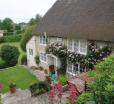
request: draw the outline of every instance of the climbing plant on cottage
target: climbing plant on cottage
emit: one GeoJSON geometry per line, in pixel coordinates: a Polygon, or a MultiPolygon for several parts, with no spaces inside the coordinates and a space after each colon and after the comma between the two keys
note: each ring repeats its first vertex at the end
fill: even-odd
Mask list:
{"type": "MultiPolygon", "coordinates": [[[[58,59],[59,57],[61,61],[61,65],[64,64],[66,64],[67,61],[73,64],[80,63],[80,64],[84,64],[85,66],[86,67],[90,69],[94,68],[94,67],[96,64],[97,63],[103,60],[104,60],[104,58],[111,54],[112,50],[112,47],[108,45],[104,46],[103,48],[99,48],[95,43],[89,43],[88,46],[88,52],[86,56],[84,55],[79,54],[75,52],[68,51],[66,46],[62,43],[55,42],[57,43],[54,43],[48,46],[46,49],[47,54],[52,54],[58,57],[58,59]]],[[[64,66],[64,70],[66,69],[64,66]]]]}

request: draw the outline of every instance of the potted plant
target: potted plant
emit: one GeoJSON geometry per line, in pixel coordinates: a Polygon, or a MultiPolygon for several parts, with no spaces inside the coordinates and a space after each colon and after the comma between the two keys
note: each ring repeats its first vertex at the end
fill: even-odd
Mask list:
{"type": "Polygon", "coordinates": [[[16,91],[16,85],[13,81],[9,86],[10,90],[11,93],[15,93],[16,91]]]}

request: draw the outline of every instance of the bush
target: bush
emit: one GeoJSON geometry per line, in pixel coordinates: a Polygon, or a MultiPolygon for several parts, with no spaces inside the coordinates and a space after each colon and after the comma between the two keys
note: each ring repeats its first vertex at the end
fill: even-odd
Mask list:
{"type": "Polygon", "coordinates": [[[68,78],[64,75],[60,75],[58,78],[58,82],[59,81],[63,84],[61,85],[66,85],[68,80],[68,78]]]}
{"type": "Polygon", "coordinates": [[[0,43],[3,43],[4,41],[4,37],[0,37],[0,43]]]}
{"type": "Polygon", "coordinates": [[[6,68],[7,67],[6,62],[1,59],[0,60],[0,69],[6,68]]]}
{"type": "Polygon", "coordinates": [[[84,104],[88,101],[91,101],[92,95],[91,93],[84,93],[80,95],[76,101],[76,104],[84,104]]]}
{"type": "Polygon", "coordinates": [[[11,66],[15,66],[17,64],[19,55],[19,51],[17,47],[8,45],[3,45],[1,48],[1,58],[5,61],[7,65],[11,67],[11,66]]]}
{"type": "Polygon", "coordinates": [[[31,95],[34,96],[36,96],[44,93],[50,90],[50,86],[47,82],[43,81],[40,81],[40,82],[34,84],[30,86],[31,95]]]}
{"type": "Polygon", "coordinates": [[[10,36],[6,36],[0,37],[0,43],[9,42],[19,42],[21,39],[21,35],[8,35],[10,36]]]}
{"type": "Polygon", "coordinates": [[[21,59],[21,64],[23,65],[27,65],[27,56],[28,55],[24,54],[21,59]]]}
{"type": "Polygon", "coordinates": [[[8,36],[4,36],[4,42],[19,42],[21,39],[21,35],[12,35],[8,36]]]}
{"type": "Polygon", "coordinates": [[[40,61],[40,59],[38,55],[36,55],[35,60],[37,65],[39,65],[40,61]]]}
{"type": "Polygon", "coordinates": [[[41,71],[43,71],[45,69],[41,66],[40,66],[37,68],[41,71]]]}

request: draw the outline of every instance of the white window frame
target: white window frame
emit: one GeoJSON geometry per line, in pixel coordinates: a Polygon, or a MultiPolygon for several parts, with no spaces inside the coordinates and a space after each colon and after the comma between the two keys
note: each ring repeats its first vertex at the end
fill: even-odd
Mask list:
{"type": "Polygon", "coordinates": [[[47,54],[43,52],[41,52],[40,55],[40,61],[47,64],[47,59],[47,54]],[[46,60],[44,60],[44,56],[41,55],[45,55],[46,55],[46,56],[45,56],[46,60]]]}
{"type": "Polygon", "coordinates": [[[32,56],[33,56],[34,52],[33,54],[33,49],[31,48],[29,48],[29,55],[32,56]]]}
{"type": "Polygon", "coordinates": [[[79,53],[82,54],[86,55],[87,53],[87,42],[86,40],[80,40],[79,43],[79,53]],[[84,48],[81,47],[81,45],[81,44],[83,41],[85,45],[85,49],[86,51],[84,52],[81,51],[81,48],[84,49],[84,48]]]}
{"type": "Polygon", "coordinates": [[[77,44],[79,45],[77,51],[76,52],[80,54],[86,55],[87,53],[87,41],[86,40],[67,40],[67,49],[72,52],[75,52],[75,48],[74,44],[76,41],[80,42],[77,44]],[[85,41],[85,45],[86,49],[85,47],[86,52],[82,52],[81,49],[80,45],[81,47],[81,42],[82,42],[85,41]],[[71,48],[72,46],[72,49],[69,49],[69,42],[73,43],[72,44],[71,48]]]}
{"type": "Polygon", "coordinates": [[[57,40],[58,42],[62,42],[63,40],[63,38],[58,37],[57,40]]]}
{"type": "Polygon", "coordinates": [[[47,37],[45,35],[41,35],[40,37],[39,35],[39,39],[40,45],[45,45],[46,47],[47,43],[47,37]]]}
{"type": "Polygon", "coordinates": [[[72,51],[73,52],[73,46],[74,48],[73,44],[74,46],[73,41],[74,40],[67,40],[67,47],[68,51],[72,51]],[[70,50],[69,47],[69,42],[71,42],[72,44],[71,48],[72,47],[70,50]]]}
{"type": "Polygon", "coordinates": [[[75,73],[73,72],[74,68],[74,65],[73,64],[69,64],[67,61],[67,74],[68,72],[69,74],[74,76],[80,74],[80,65],[81,64],[77,63],[78,65],[78,69],[77,73],[75,73]],[[73,71],[69,72],[69,67],[68,66],[71,65],[72,67],[71,71],[72,70],[73,71]]]}

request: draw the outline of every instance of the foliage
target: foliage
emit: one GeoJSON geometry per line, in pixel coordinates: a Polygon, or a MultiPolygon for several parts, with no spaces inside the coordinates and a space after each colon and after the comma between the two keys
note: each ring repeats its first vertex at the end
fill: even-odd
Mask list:
{"type": "Polygon", "coordinates": [[[65,60],[69,60],[67,61],[73,64],[79,63],[84,65],[84,66],[88,68],[93,69],[96,64],[101,61],[106,57],[111,54],[112,50],[112,47],[107,45],[108,46],[104,46],[102,49],[98,48],[96,44],[92,43],[91,43],[88,45],[89,49],[89,51],[87,55],[87,56],[79,54],[75,53],[77,52],[72,52],[68,51],[66,46],[65,45],[61,43],[56,43],[56,42],[52,44],[47,47],[46,52],[54,55],[60,58],[62,64],[60,64],[64,66],[65,67],[60,69],[66,69],[65,66],[66,66],[66,62],[68,62],[65,60]]]}
{"type": "Polygon", "coordinates": [[[26,65],[27,63],[27,55],[25,53],[21,58],[21,64],[24,65],[22,64],[26,65]]]}
{"type": "Polygon", "coordinates": [[[34,25],[39,24],[40,20],[41,21],[42,18],[38,13],[35,17],[35,18],[30,19],[29,23],[28,23],[30,26],[34,25]]]}
{"type": "Polygon", "coordinates": [[[21,39],[21,35],[10,35],[8,36],[0,37],[0,43],[11,42],[19,42],[21,39]]]}
{"type": "Polygon", "coordinates": [[[0,69],[6,68],[7,66],[5,61],[0,58],[0,69]]]}
{"type": "Polygon", "coordinates": [[[40,81],[37,83],[35,83],[30,86],[31,95],[34,96],[36,96],[44,93],[50,90],[50,85],[44,81],[40,81]]]}
{"type": "Polygon", "coordinates": [[[27,42],[31,39],[32,35],[32,31],[34,27],[35,26],[29,26],[24,33],[21,40],[20,45],[24,52],[25,50],[26,52],[26,46],[27,42]]]}
{"type": "Polygon", "coordinates": [[[14,25],[13,21],[9,18],[5,18],[2,22],[2,29],[7,31],[6,35],[12,35],[14,29],[14,25]]]}
{"type": "Polygon", "coordinates": [[[66,85],[68,80],[68,78],[64,75],[60,75],[58,78],[58,82],[59,81],[63,84],[61,85],[66,85]]]}
{"type": "Polygon", "coordinates": [[[92,98],[92,94],[90,93],[82,93],[76,100],[76,104],[85,104],[86,102],[91,100],[92,98]]]}
{"type": "Polygon", "coordinates": [[[50,45],[46,48],[46,53],[52,54],[56,56],[60,59],[61,63],[61,66],[59,71],[60,75],[61,73],[65,74],[66,73],[67,59],[66,61],[67,48],[64,44],[56,42],[50,45]]]}
{"type": "Polygon", "coordinates": [[[90,90],[90,92],[94,95],[92,95],[95,102],[97,103],[104,104],[104,103],[109,104],[113,104],[114,102],[114,82],[113,78],[114,74],[114,56],[110,56],[110,57],[100,63],[96,65],[96,74],[94,74],[95,81],[94,81],[88,85],[90,90]]]}
{"type": "Polygon", "coordinates": [[[9,91],[9,86],[11,82],[15,82],[17,86],[17,88],[20,88],[24,90],[24,89],[28,89],[31,83],[39,82],[37,81],[39,80],[24,67],[22,66],[16,66],[14,67],[5,69],[2,71],[0,71],[0,83],[2,83],[4,87],[3,89],[3,93],[5,93],[9,91]]]}
{"type": "Polygon", "coordinates": [[[17,64],[19,55],[19,51],[17,47],[8,45],[3,45],[1,48],[1,58],[5,61],[8,66],[13,66],[17,64]]]}
{"type": "Polygon", "coordinates": [[[39,65],[40,61],[39,55],[36,55],[35,60],[37,65],[39,65]]]}
{"type": "Polygon", "coordinates": [[[4,41],[4,37],[0,37],[0,43],[3,43],[4,41]]]}

